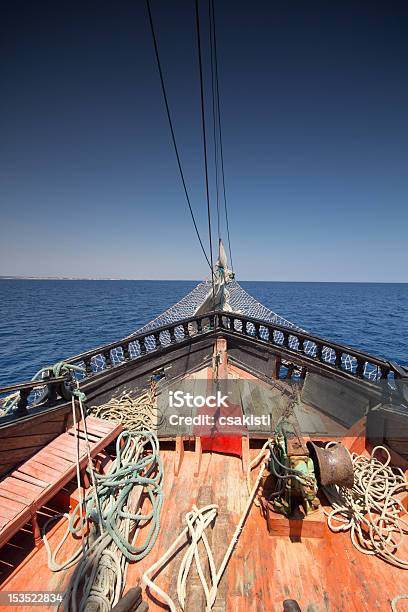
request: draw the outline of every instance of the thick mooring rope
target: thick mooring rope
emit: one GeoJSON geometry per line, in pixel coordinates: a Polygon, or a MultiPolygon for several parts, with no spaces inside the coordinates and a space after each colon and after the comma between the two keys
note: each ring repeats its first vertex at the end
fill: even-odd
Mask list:
{"type": "Polygon", "coordinates": [[[96,603],[102,612],[107,611],[119,601],[125,582],[127,562],[140,560],[150,552],[156,540],[160,525],[160,515],[163,498],[162,484],[163,468],[159,452],[159,444],[156,436],[152,431],[134,432],[125,431],[121,433],[116,442],[116,457],[107,475],[95,474],[95,486],[91,488],[85,497],[81,516],[81,509],[78,504],[71,515],[65,515],[68,521],[66,533],[53,553],[44,532],[43,537],[48,556],[48,566],[53,571],[66,569],[78,563],[64,597],[64,610],[71,612],[84,612],[89,604],[96,603]],[[69,534],[78,535],[83,533],[87,525],[90,525],[90,532],[87,538],[85,554],[80,546],[70,558],[60,564],[55,560],[69,534]],[[151,508],[150,512],[142,513],[139,504],[142,491],[150,501],[151,508]],[[142,543],[135,545],[139,530],[146,527],[147,533],[142,543]],[[77,603],[79,592],[81,595],[79,607],[77,603]]]}
{"type": "Polygon", "coordinates": [[[398,551],[408,530],[408,513],[401,501],[401,494],[408,491],[408,482],[403,471],[399,468],[390,466],[391,457],[387,449],[382,446],[376,446],[369,457],[353,453],[351,456],[354,470],[354,484],[352,490],[334,485],[324,487],[324,491],[333,509],[329,512],[325,511],[329,528],[334,532],[345,531],[350,531],[351,540],[356,549],[365,554],[376,555],[391,564],[402,569],[408,569],[408,559],[400,558],[398,551]],[[379,453],[385,455],[385,463],[381,462],[377,457],[379,453]]]}
{"type": "MultiPolygon", "coordinates": [[[[266,461],[270,457],[271,451],[271,446],[273,443],[273,439],[268,439],[264,444],[260,450],[257,456],[249,463],[246,476],[247,478],[247,484],[248,494],[250,495],[252,490],[251,481],[251,474],[252,470],[258,466],[262,460],[266,461]]],[[[258,499],[255,499],[253,504],[259,507],[260,503],[258,499]]]]}
{"type": "Polygon", "coordinates": [[[94,406],[89,409],[89,413],[98,418],[109,420],[118,423],[122,423],[124,429],[131,431],[138,431],[146,429],[151,430],[157,430],[160,424],[162,417],[156,405],[156,384],[153,380],[149,390],[137,398],[132,398],[130,393],[124,393],[118,398],[112,398],[106,403],[100,406],[94,406]]]}
{"type": "Polygon", "coordinates": [[[149,588],[151,592],[154,592],[162,598],[172,612],[176,612],[177,608],[171,597],[150,579],[150,575],[156,573],[172,556],[179,547],[189,542],[189,546],[181,562],[177,582],[177,594],[181,608],[184,610],[186,591],[186,581],[194,558],[197,569],[206,597],[206,606],[209,610],[210,602],[210,589],[205,578],[198,551],[198,545],[201,539],[204,544],[208,559],[211,577],[210,575],[211,584],[213,584],[215,579],[216,573],[213,555],[204,530],[212,523],[216,516],[218,506],[214,505],[208,505],[199,509],[195,506],[187,513],[185,518],[187,525],[184,529],[167,550],[151,567],[147,569],[143,575],[142,580],[149,588]]]}
{"type": "MultiPolygon", "coordinates": [[[[218,587],[238,540],[253,502],[266,466],[263,462],[246,504],[218,570],[216,569],[212,551],[204,530],[212,523],[217,514],[217,505],[209,505],[199,509],[195,505],[185,518],[187,525],[162,556],[143,574],[142,581],[150,590],[160,596],[172,612],[176,612],[177,608],[170,596],[154,583],[150,577],[165,565],[179,547],[188,543],[189,545],[180,565],[177,583],[177,594],[180,607],[184,611],[187,589],[187,579],[194,559],[197,570],[204,592],[206,600],[206,612],[210,612],[216,601],[218,587]],[[206,551],[210,573],[210,586],[207,582],[200,559],[198,546],[201,539],[206,551]]],[[[258,465],[264,455],[268,454],[265,448],[258,458],[258,465]]]]}

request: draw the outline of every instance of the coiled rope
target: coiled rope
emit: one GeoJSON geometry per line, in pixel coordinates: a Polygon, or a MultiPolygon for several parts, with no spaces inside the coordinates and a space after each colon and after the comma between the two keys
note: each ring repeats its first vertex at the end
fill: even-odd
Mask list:
{"type": "Polygon", "coordinates": [[[356,549],[365,554],[376,555],[391,564],[402,569],[408,569],[408,560],[398,555],[398,551],[408,531],[408,513],[401,500],[401,494],[408,491],[408,482],[403,471],[397,467],[391,467],[390,463],[391,459],[390,454],[384,446],[376,446],[369,457],[355,453],[351,454],[354,471],[354,484],[352,489],[345,488],[332,485],[323,489],[333,509],[329,512],[325,511],[329,528],[334,532],[345,531],[350,531],[351,540],[356,549]],[[385,455],[385,462],[380,461],[377,457],[379,453],[385,455]]]}
{"type": "MultiPolygon", "coordinates": [[[[195,506],[186,514],[185,518],[187,525],[163,555],[149,568],[145,572],[142,577],[142,581],[150,590],[160,596],[172,612],[176,612],[177,608],[173,600],[159,587],[151,580],[150,576],[157,573],[160,568],[165,565],[179,547],[184,543],[189,545],[180,565],[177,582],[177,595],[180,607],[184,611],[186,597],[188,576],[194,559],[206,600],[206,612],[210,611],[215,603],[219,584],[221,580],[243,528],[250,509],[253,502],[266,466],[265,461],[260,469],[255,482],[249,494],[248,499],[218,570],[216,569],[212,551],[204,530],[213,522],[217,514],[218,505],[208,505],[199,509],[195,506]],[[201,539],[206,550],[210,572],[210,585],[207,583],[201,563],[198,546],[201,539]]],[[[254,468],[264,458],[268,458],[269,454],[267,442],[258,456],[251,464],[254,468]]]]}
{"type": "Polygon", "coordinates": [[[156,430],[162,422],[163,416],[156,405],[156,384],[153,380],[149,390],[142,395],[133,399],[129,393],[124,393],[118,398],[112,398],[106,403],[100,406],[94,406],[89,409],[89,413],[96,417],[122,424],[124,429],[131,431],[138,431],[143,429],[156,430]]]}
{"type": "Polygon", "coordinates": [[[159,452],[159,444],[156,435],[151,431],[135,432],[123,431],[116,441],[116,457],[107,475],[94,474],[95,482],[81,503],[77,505],[71,515],[63,515],[68,519],[67,531],[53,553],[50,548],[45,531],[50,521],[44,526],[43,538],[48,556],[48,567],[55,572],[77,565],[63,600],[65,610],[71,612],[84,612],[89,603],[97,603],[102,612],[107,611],[119,601],[125,582],[127,562],[143,559],[150,551],[156,540],[160,525],[160,514],[163,501],[162,481],[163,477],[163,467],[159,452]],[[69,534],[76,536],[83,534],[88,523],[91,528],[84,547],[80,546],[71,557],[59,564],[56,558],[69,534]],[[151,510],[143,514],[139,505],[142,491],[150,501],[151,510]],[[144,526],[148,531],[142,543],[135,545],[139,532],[144,526]],[[79,608],[77,602],[79,593],[81,593],[79,608]]]}

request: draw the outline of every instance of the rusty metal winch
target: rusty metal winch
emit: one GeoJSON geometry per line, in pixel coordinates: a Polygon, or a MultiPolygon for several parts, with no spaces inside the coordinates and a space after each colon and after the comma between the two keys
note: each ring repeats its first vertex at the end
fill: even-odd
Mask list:
{"type": "Polygon", "coordinates": [[[280,427],[279,431],[275,433],[274,441],[271,447],[271,457],[269,463],[269,474],[264,483],[264,501],[270,509],[281,514],[291,517],[298,508],[302,508],[305,515],[309,514],[320,507],[320,502],[317,495],[319,487],[334,484],[350,488],[353,486],[354,479],[353,468],[350,455],[346,448],[340,444],[334,444],[326,449],[312,442],[305,443],[296,425],[286,420],[280,427]]]}
{"type": "Polygon", "coordinates": [[[316,475],[319,486],[323,486],[336,485],[348,488],[352,488],[354,483],[354,474],[353,467],[349,451],[341,444],[335,443],[332,446],[324,448],[310,441],[307,445],[314,463],[316,475]]]}

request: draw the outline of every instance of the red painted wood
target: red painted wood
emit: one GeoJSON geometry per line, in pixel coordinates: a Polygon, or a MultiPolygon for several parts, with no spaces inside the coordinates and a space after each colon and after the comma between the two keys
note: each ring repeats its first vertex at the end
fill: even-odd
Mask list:
{"type": "MultiPolygon", "coordinates": [[[[62,456],[68,463],[75,463],[77,456],[75,451],[73,452],[69,449],[64,446],[60,446],[57,444],[55,444],[51,447],[49,444],[47,447],[47,455],[50,457],[54,457],[59,460],[62,456]]],[[[80,456],[83,454],[80,450],[80,456]]]]}
{"type": "MultiPolygon", "coordinates": [[[[87,431],[88,435],[93,435],[101,437],[107,433],[111,430],[111,428],[104,425],[100,426],[101,425],[95,425],[91,423],[89,425],[87,422],[87,431]]],[[[80,423],[78,427],[79,431],[83,433],[85,433],[85,428],[83,424],[84,423],[80,423]]],[[[69,433],[74,433],[74,429],[72,428],[69,433]]]]}
{"type": "Polygon", "coordinates": [[[22,503],[15,499],[6,498],[0,495],[0,507],[3,507],[11,510],[15,513],[16,512],[21,512],[27,505],[26,503],[22,503]]]}
{"type": "Polygon", "coordinates": [[[61,473],[64,471],[58,465],[53,468],[48,467],[37,461],[35,457],[24,463],[24,468],[29,467],[35,469],[43,480],[47,482],[51,482],[55,477],[55,473],[61,473]]]}
{"type": "Polygon", "coordinates": [[[21,508],[16,511],[11,508],[6,506],[2,504],[3,499],[1,497],[0,499],[0,515],[4,518],[10,519],[14,518],[15,515],[21,511],[21,508]]]}
{"type": "Polygon", "coordinates": [[[19,493],[6,490],[0,488],[0,497],[2,497],[8,500],[13,500],[18,501],[24,504],[24,505],[28,505],[32,502],[34,498],[26,494],[21,494],[19,493]]]}
{"type": "Polygon", "coordinates": [[[48,467],[52,468],[55,466],[61,469],[61,471],[65,469],[69,469],[73,462],[65,457],[64,458],[60,457],[56,457],[47,452],[47,453],[42,451],[36,454],[35,457],[36,461],[48,467]]]}
{"type": "MultiPolygon", "coordinates": [[[[303,538],[301,542],[291,542],[289,537],[268,537],[266,523],[258,508],[252,507],[223,578],[214,611],[222,610],[242,612],[282,612],[284,600],[290,598],[298,600],[301,610],[358,612],[390,610],[390,599],[401,593],[408,592],[408,573],[393,567],[374,557],[368,557],[357,552],[351,544],[349,534],[334,534],[327,531],[322,539],[303,538]]],[[[165,475],[164,482],[164,504],[161,517],[161,527],[157,541],[151,553],[142,561],[129,565],[125,593],[138,582],[143,571],[159,558],[185,526],[184,515],[201,498],[202,489],[208,487],[211,492],[211,501],[220,507],[211,544],[218,567],[246,502],[248,494],[240,460],[235,457],[207,453],[202,455],[202,466],[197,478],[192,478],[194,467],[194,453],[186,450],[182,467],[177,478],[173,475],[174,451],[162,451],[165,475]]],[[[0,586],[9,591],[64,590],[70,581],[74,567],[66,572],[52,573],[48,570],[46,552],[43,546],[30,556],[23,568],[0,586]]],[[[184,549],[166,564],[154,581],[177,601],[175,592],[178,570],[184,549]]],[[[66,529],[66,522],[62,519],[50,534],[50,545],[54,550],[66,529]]],[[[143,599],[148,602],[150,612],[163,612],[164,606],[143,590],[143,599]]],[[[70,537],[63,548],[63,558],[68,557],[78,546],[78,541],[70,537]]],[[[250,449],[252,459],[259,450],[250,449]]]]}
{"type": "Polygon", "coordinates": [[[52,479],[52,477],[45,477],[44,473],[39,471],[35,466],[29,466],[25,464],[24,464],[18,469],[23,473],[25,473],[31,476],[39,478],[45,482],[49,485],[52,479]]]}
{"type": "Polygon", "coordinates": [[[117,423],[107,420],[103,420],[92,416],[88,416],[86,420],[87,422],[87,426],[92,427],[98,428],[105,429],[108,431],[117,426],[117,423]]]}
{"type": "Polygon", "coordinates": [[[177,476],[181,468],[182,463],[184,455],[184,444],[183,437],[177,435],[176,440],[176,447],[174,457],[174,475],[177,476]]]}
{"type": "Polygon", "coordinates": [[[86,449],[86,445],[85,441],[80,438],[77,439],[74,435],[70,435],[70,433],[66,432],[57,438],[51,443],[55,446],[64,446],[69,449],[75,451],[77,445],[81,449],[86,449]]]}
{"type": "Polygon", "coordinates": [[[0,484],[0,490],[15,492],[33,499],[43,491],[44,487],[40,487],[23,481],[12,476],[4,479],[0,484]]]}
{"type": "MultiPolygon", "coordinates": [[[[92,435],[100,437],[102,437],[108,433],[112,429],[109,427],[90,424],[87,423],[87,431],[88,435],[92,435]]],[[[78,428],[80,432],[85,433],[85,428],[83,424],[84,423],[80,423],[78,428]]],[[[75,429],[71,428],[68,433],[69,433],[74,436],[75,429]]]]}
{"type": "MultiPolygon", "coordinates": [[[[65,457],[72,461],[76,462],[77,458],[77,447],[74,439],[70,445],[67,441],[59,442],[55,442],[49,450],[54,454],[55,454],[59,457],[65,457]]],[[[79,457],[86,453],[86,447],[79,445],[79,457]]]]}
{"type": "Polygon", "coordinates": [[[20,480],[26,483],[31,484],[32,484],[37,487],[43,488],[47,486],[46,482],[42,480],[23,473],[18,470],[20,469],[17,469],[10,475],[17,480],[20,480]]]}
{"type": "Polygon", "coordinates": [[[87,441],[86,440],[87,437],[89,441],[90,442],[96,442],[100,440],[103,436],[104,434],[101,433],[99,434],[92,432],[88,429],[87,436],[86,435],[84,431],[80,429],[79,430],[77,429],[75,433],[71,432],[67,432],[73,437],[77,437],[81,440],[87,441]]]}
{"type": "MultiPolygon", "coordinates": [[[[9,476],[0,481],[0,547],[31,518],[36,532],[36,543],[39,543],[38,532],[35,512],[50,499],[75,475],[77,456],[77,440],[72,429],[51,442],[36,455],[23,464],[9,476]]],[[[112,424],[108,423],[103,425],[104,433],[89,436],[89,442],[91,455],[95,456],[116,437],[123,427],[119,424],[112,424]]],[[[80,469],[84,468],[88,460],[86,442],[79,440],[79,449],[80,469]]],[[[93,420],[92,427],[97,425],[97,421],[93,420]]]]}

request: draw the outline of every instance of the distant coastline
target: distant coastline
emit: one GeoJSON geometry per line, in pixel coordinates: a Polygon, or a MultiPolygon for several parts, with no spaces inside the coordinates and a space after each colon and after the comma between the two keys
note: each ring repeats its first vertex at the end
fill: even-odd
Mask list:
{"type": "MultiPolygon", "coordinates": [[[[42,281],[46,280],[55,281],[129,281],[152,282],[200,282],[200,279],[182,279],[178,278],[164,279],[154,279],[123,277],[81,277],[59,276],[24,276],[0,275],[0,280],[35,280],[42,281]]],[[[309,280],[272,280],[256,279],[250,280],[240,279],[240,282],[259,283],[286,283],[301,284],[305,283],[318,284],[331,284],[333,283],[342,284],[408,284],[408,281],[357,281],[335,280],[331,281],[309,280]]]]}
{"type": "Polygon", "coordinates": [[[115,277],[80,277],[58,276],[6,276],[0,275],[0,280],[74,280],[72,281],[81,280],[115,280],[119,281],[128,280],[149,280],[147,279],[121,278],[115,277]]]}

